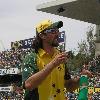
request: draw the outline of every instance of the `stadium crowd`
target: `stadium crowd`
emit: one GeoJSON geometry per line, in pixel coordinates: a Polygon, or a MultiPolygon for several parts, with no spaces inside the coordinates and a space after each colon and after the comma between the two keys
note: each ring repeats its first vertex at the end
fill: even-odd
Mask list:
{"type": "MultiPolygon", "coordinates": [[[[22,60],[25,56],[27,54],[31,52],[32,52],[31,48],[26,48],[28,49],[20,49],[12,50],[12,49],[0,52],[0,69],[4,69],[15,68],[21,69],[21,66],[22,60]]],[[[8,84],[9,83],[5,84],[0,83],[0,87],[3,87],[12,86],[13,90],[12,88],[12,91],[0,91],[0,100],[23,100],[23,93],[24,95],[23,91],[24,92],[22,88],[18,83],[18,82],[13,83],[12,81],[8,84]]]]}
{"type": "Polygon", "coordinates": [[[31,52],[32,52],[31,48],[26,48],[28,49],[22,49],[12,50],[12,49],[0,52],[0,68],[15,68],[13,67],[17,68],[21,68],[21,63],[24,56],[25,58],[25,55],[31,52]]]}

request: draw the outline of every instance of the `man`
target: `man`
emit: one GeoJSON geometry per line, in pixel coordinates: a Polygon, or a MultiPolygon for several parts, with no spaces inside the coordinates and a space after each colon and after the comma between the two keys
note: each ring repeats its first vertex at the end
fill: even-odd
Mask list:
{"type": "MultiPolygon", "coordinates": [[[[65,68],[65,64],[63,63],[66,63],[68,59],[68,54],[63,52],[61,54],[55,47],[59,46],[58,39],[59,34],[60,36],[59,27],[60,29],[63,25],[63,23],[64,22],[60,21],[54,23],[49,20],[47,20],[40,22],[36,27],[36,38],[33,43],[33,47],[35,50],[36,51],[26,56],[23,63],[23,70],[22,74],[23,78],[23,86],[25,90],[25,100],[63,100],[65,99],[64,94],[64,87],[66,87],[68,91],[72,91],[79,87],[79,77],[75,79],[71,79],[71,78],[68,72],[65,68]]],[[[84,71],[83,73],[89,75],[87,76],[91,75],[88,71],[84,71]]]]}

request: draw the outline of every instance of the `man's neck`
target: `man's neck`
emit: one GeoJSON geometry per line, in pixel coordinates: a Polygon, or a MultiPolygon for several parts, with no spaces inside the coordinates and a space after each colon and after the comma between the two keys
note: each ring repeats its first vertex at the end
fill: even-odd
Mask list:
{"type": "Polygon", "coordinates": [[[53,54],[54,52],[54,47],[47,45],[43,45],[43,49],[49,54],[53,54]]]}

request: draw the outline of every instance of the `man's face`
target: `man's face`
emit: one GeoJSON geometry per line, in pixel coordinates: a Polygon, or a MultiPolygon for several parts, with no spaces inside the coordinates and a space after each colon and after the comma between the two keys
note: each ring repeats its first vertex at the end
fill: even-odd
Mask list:
{"type": "Polygon", "coordinates": [[[60,29],[56,29],[52,28],[54,29],[48,29],[45,31],[43,32],[46,33],[46,42],[50,45],[54,47],[60,46],[59,45],[58,38],[60,33],[59,30],[60,29]]]}

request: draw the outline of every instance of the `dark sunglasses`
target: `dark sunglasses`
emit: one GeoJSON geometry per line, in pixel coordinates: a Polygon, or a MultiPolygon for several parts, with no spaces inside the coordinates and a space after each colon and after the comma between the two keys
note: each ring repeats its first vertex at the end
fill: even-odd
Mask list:
{"type": "Polygon", "coordinates": [[[59,30],[57,29],[48,29],[43,32],[45,33],[50,33],[55,34],[59,32],[59,30]]]}

